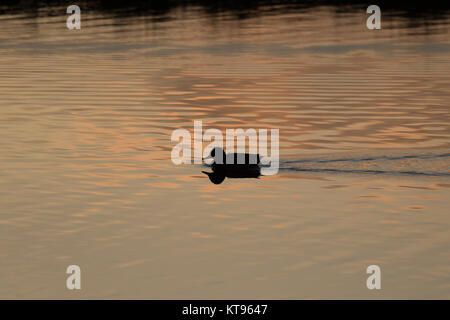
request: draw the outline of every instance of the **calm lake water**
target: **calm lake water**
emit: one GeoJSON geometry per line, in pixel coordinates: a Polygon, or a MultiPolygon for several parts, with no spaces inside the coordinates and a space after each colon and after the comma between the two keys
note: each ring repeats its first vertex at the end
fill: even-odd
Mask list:
{"type": "Polygon", "coordinates": [[[82,30],[67,30],[65,7],[49,7],[30,12],[5,12],[0,15],[0,298],[149,298],[153,299],[280,298],[450,298],[450,128],[449,105],[450,61],[449,14],[445,14],[426,21],[391,12],[382,15],[382,30],[367,30],[365,8],[349,9],[324,6],[298,9],[280,5],[260,7],[244,15],[232,10],[209,11],[199,6],[176,7],[161,14],[132,15],[82,9],[82,30]],[[204,128],[275,128],[280,130],[280,170],[277,175],[251,179],[227,179],[220,185],[211,184],[200,165],[173,165],[170,156],[174,144],[170,139],[173,130],[184,127],[192,132],[194,120],[202,120],[204,128]],[[82,267],[82,291],[66,290],[66,267],[74,263],[82,267]],[[383,290],[368,290],[366,268],[373,263],[381,267],[383,290]]]}

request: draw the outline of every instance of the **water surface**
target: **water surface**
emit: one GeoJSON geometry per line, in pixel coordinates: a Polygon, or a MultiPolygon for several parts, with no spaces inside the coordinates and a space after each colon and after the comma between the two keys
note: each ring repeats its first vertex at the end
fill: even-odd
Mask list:
{"type": "Polygon", "coordinates": [[[0,15],[0,298],[235,298],[450,298],[450,217],[449,104],[450,62],[449,15],[445,12],[426,21],[396,12],[383,14],[382,30],[370,31],[365,27],[365,9],[324,6],[297,9],[281,4],[248,10],[208,10],[203,6],[176,6],[157,13],[127,14],[109,10],[82,10],[82,30],[70,31],[65,28],[65,7],[48,7],[33,11],[7,10],[0,15]],[[170,158],[172,131],[179,128],[193,129],[193,120],[202,120],[205,128],[275,128],[280,130],[280,174],[258,179],[228,179],[218,186],[210,183],[199,165],[174,166],[170,158]],[[82,291],[75,292],[65,289],[65,270],[72,263],[82,267],[82,291]],[[367,290],[365,269],[375,263],[382,269],[382,291],[367,290]]]}

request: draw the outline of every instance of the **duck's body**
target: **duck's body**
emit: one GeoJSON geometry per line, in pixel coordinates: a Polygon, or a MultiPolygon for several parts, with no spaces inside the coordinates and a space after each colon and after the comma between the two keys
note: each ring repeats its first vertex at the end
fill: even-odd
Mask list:
{"type": "Polygon", "coordinates": [[[212,171],[218,173],[223,173],[228,176],[232,177],[236,176],[237,177],[248,174],[252,175],[252,176],[256,174],[260,175],[260,168],[258,164],[218,164],[214,162],[211,166],[212,171]]]}
{"type": "Polygon", "coordinates": [[[210,158],[214,158],[214,162],[210,165],[213,172],[209,172],[201,171],[206,174],[207,174],[211,181],[216,184],[220,184],[226,177],[231,178],[258,178],[261,174],[259,163],[260,163],[260,156],[257,154],[253,154],[233,153],[227,154],[220,148],[216,148],[211,151],[210,158]]]}

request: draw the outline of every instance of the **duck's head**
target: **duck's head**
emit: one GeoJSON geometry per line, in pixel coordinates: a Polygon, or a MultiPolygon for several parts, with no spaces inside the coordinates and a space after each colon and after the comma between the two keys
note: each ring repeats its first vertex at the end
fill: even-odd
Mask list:
{"type": "Polygon", "coordinates": [[[226,155],[225,151],[221,148],[219,147],[215,147],[215,148],[211,150],[210,156],[207,158],[212,158],[214,159],[214,163],[219,164],[223,164],[225,163],[226,155]]]}

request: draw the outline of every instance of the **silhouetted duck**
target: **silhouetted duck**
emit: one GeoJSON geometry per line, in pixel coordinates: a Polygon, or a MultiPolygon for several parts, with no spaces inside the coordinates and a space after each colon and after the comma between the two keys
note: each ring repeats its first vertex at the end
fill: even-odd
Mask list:
{"type": "Polygon", "coordinates": [[[206,159],[214,158],[214,162],[210,165],[213,172],[202,171],[202,173],[207,174],[211,182],[218,184],[222,183],[226,177],[231,178],[257,178],[261,175],[260,166],[260,156],[257,154],[252,154],[234,153],[226,154],[222,148],[217,147],[212,150],[210,156],[206,159]]]}

